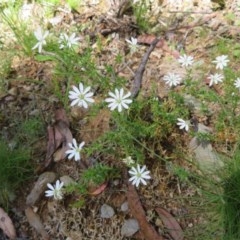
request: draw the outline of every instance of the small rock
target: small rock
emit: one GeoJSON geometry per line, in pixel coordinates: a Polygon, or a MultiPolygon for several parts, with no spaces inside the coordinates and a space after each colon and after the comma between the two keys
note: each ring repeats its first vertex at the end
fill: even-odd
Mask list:
{"type": "Polygon", "coordinates": [[[101,207],[100,211],[101,215],[100,214],[101,218],[111,218],[115,213],[112,207],[106,204],[103,204],[101,207]]]}
{"type": "MultiPolygon", "coordinates": [[[[191,140],[189,144],[189,148],[195,155],[195,159],[199,165],[200,169],[203,171],[211,173],[216,170],[219,169],[224,166],[224,164],[221,159],[219,155],[217,153],[213,148],[211,142],[207,140],[203,140],[199,139],[195,136],[191,140]]],[[[200,123],[198,125],[198,132],[203,133],[211,133],[212,129],[200,123]]]]}
{"type": "Polygon", "coordinates": [[[125,212],[129,210],[128,203],[126,200],[121,206],[121,211],[125,212]]]}
{"type": "Polygon", "coordinates": [[[139,225],[137,220],[135,219],[129,219],[125,221],[121,229],[121,235],[124,236],[129,237],[135,234],[139,229],[139,225]]]}
{"type": "Polygon", "coordinates": [[[115,186],[118,186],[120,183],[120,181],[121,180],[117,179],[113,181],[113,185],[115,186]]]}
{"type": "Polygon", "coordinates": [[[60,178],[61,182],[65,183],[64,184],[64,186],[67,186],[76,182],[70,177],[66,175],[65,175],[61,177],[60,178]]]}

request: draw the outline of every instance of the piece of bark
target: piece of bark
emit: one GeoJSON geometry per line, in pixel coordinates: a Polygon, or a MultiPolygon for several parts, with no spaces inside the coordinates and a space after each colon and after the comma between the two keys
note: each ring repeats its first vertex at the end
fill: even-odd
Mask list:
{"type": "Polygon", "coordinates": [[[31,207],[27,207],[25,210],[25,214],[30,225],[31,226],[41,235],[44,240],[48,240],[50,239],[45,229],[44,228],[44,227],[40,218],[39,215],[34,212],[31,207]]]}
{"type": "Polygon", "coordinates": [[[90,190],[90,195],[94,196],[98,195],[103,192],[106,188],[108,184],[107,182],[106,182],[102,184],[96,188],[90,190]]]}
{"type": "Polygon", "coordinates": [[[26,202],[27,205],[29,206],[33,206],[39,199],[45,190],[47,185],[47,183],[51,183],[55,181],[56,179],[56,174],[53,172],[46,172],[42,174],[41,174],[38,179],[30,193],[27,197],[26,202]]]}
{"type": "Polygon", "coordinates": [[[59,148],[57,152],[53,156],[55,162],[57,162],[63,160],[66,156],[66,152],[69,148],[68,143],[71,143],[73,138],[72,134],[67,123],[68,122],[66,122],[62,120],[58,120],[54,125],[55,133],[60,133],[61,137],[61,148],[59,148]]]}
{"type": "Polygon", "coordinates": [[[45,160],[45,167],[48,167],[50,164],[53,154],[55,151],[55,143],[54,128],[50,126],[49,125],[47,129],[48,135],[47,152],[45,160]]]}
{"type": "Polygon", "coordinates": [[[72,134],[69,128],[69,121],[67,117],[66,113],[64,109],[57,109],[55,113],[55,123],[51,126],[48,127],[48,136],[47,151],[44,166],[41,170],[42,171],[49,167],[53,160],[56,162],[60,161],[66,157],[65,151],[66,152],[69,148],[68,143],[71,143],[73,138],[72,134]]]}
{"type": "Polygon", "coordinates": [[[138,221],[140,228],[140,230],[142,234],[146,240],[164,240],[164,238],[157,233],[157,232],[151,224],[149,224],[146,218],[145,212],[141,204],[139,197],[135,188],[130,182],[128,185],[128,191],[127,196],[129,207],[130,210],[135,219],[138,221]]]}
{"type": "Polygon", "coordinates": [[[5,235],[10,239],[12,239],[10,240],[16,239],[16,231],[11,219],[10,218],[6,212],[1,208],[0,209],[0,227],[5,235]]]}
{"type": "Polygon", "coordinates": [[[167,211],[165,209],[161,208],[155,208],[156,211],[160,217],[163,223],[166,228],[167,231],[173,239],[174,240],[183,240],[184,236],[183,231],[181,227],[174,217],[167,211]]]}

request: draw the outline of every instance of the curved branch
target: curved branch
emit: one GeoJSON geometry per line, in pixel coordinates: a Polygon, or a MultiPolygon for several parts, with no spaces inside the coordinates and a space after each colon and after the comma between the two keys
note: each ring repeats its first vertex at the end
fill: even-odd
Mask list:
{"type": "Polygon", "coordinates": [[[157,44],[160,40],[160,38],[155,38],[152,42],[146,53],[145,53],[139,66],[135,74],[132,87],[131,90],[131,94],[132,98],[136,98],[140,90],[142,82],[143,74],[145,70],[145,67],[147,63],[149,57],[152,51],[153,51],[157,44]]]}

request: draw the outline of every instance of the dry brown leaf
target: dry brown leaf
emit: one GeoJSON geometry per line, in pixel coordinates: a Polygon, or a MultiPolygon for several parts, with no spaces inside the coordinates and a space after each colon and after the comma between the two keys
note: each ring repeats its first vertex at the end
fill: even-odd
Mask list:
{"type": "Polygon", "coordinates": [[[134,217],[138,222],[140,227],[140,230],[145,239],[150,240],[164,240],[163,237],[158,234],[151,224],[149,224],[146,218],[145,212],[141,204],[139,197],[135,188],[131,183],[129,183],[128,188],[127,198],[128,200],[129,208],[131,212],[134,217]]]}
{"type": "Polygon", "coordinates": [[[155,210],[159,215],[168,232],[174,240],[183,240],[184,235],[181,227],[174,217],[167,211],[165,209],[161,208],[156,208],[155,210]]]}
{"type": "Polygon", "coordinates": [[[44,240],[48,240],[50,239],[46,231],[45,230],[40,218],[39,215],[34,212],[31,207],[29,207],[25,209],[25,214],[30,225],[31,226],[41,235],[44,240]]]}
{"type": "MultiPolygon", "coordinates": [[[[137,42],[141,44],[145,44],[150,45],[156,38],[156,36],[151,34],[144,34],[146,35],[142,35],[138,36],[137,41],[137,42]]],[[[162,39],[157,43],[156,47],[162,48],[164,44],[164,40],[162,39]]]]}
{"type": "Polygon", "coordinates": [[[69,127],[65,121],[59,120],[54,124],[55,133],[58,132],[61,134],[62,139],[61,143],[61,147],[58,151],[57,154],[54,154],[54,161],[57,162],[63,160],[66,156],[66,152],[69,148],[68,143],[71,143],[73,138],[71,131],[70,132],[69,127]]]}
{"type": "Polygon", "coordinates": [[[29,195],[27,196],[26,203],[28,206],[32,206],[36,203],[43,193],[46,187],[47,183],[51,183],[55,181],[56,179],[56,174],[53,172],[46,172],[42,174],[41,174],[38,179],[34,186],[34,187],[31,191],[29,195]]]}
{"type": "Polygon", "coordinates": [[[51,163],[53,159],[56,163],[57,162],[65,158],[66,156],[65,152],[68,150],[68,143],[72,142],[73,137],[71,132],[69,128],[69,122],[66,113],[64,109],[57,109],[55,113],[55,122],[53,126],[49,126],[48,129],[48,137],[47,152],[45,160],[44,169],[42,169],[42,171],[48,167],[51,163]]]}
{"type": "Polygon", "coordinates": [[[11,239],[15,239],[16,237],[16,231],[11,219],[10,218],[6,212],[1,208],[0,209],[0,227],[5,235],[7,236],[11,239]]]}
{"type": "Polygon", "coordinates": [[[94,196],[98,195],[104,191],[108,184],[109,183],[105,183],[101,184],[100,186],[97,186],[99,187],[90,192],[90,195],[94,196]]]}

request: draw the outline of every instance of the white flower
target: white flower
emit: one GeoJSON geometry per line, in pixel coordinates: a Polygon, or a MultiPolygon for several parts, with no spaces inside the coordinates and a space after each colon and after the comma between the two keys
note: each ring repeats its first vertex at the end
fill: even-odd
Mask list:
{"type": "Polygon", "coordinates": [[[44,45],[46,44],[46,40],[45,40],[48,35],[49,35],[49,31],[47,31],[43,32],[41,28],[38,28],[34,33],[35,36],[38,41],[37,44],[31,49],[33,50],[37,48],[38,48],[38,52],[41,53],[42,51],[43,44],[44,45]]]}
{"type": "Polygon", "coordinates": [[[64,33],[60,35],[59,39],[60,49],[64,48],[65,46],[69,48],[73,47],[71,46],[73,45],[77,45],[79,40],[81,39],[78,37],[76,37],[76,33],[72,33],[71,36],[68,36],[68,35],[64,33]]]}
{"type": "Polygon", "coordinates": [[[112,112],[115,108],[118,108],[118,112],[121,112],[123,108],[127,109],[129,108],[128,104],[132,103],[132,100],[126,98],[130,97],[131,93],[129,92],[125,95],[124,96],[124,92],[123,88],[119,89],[121,90],[115,89],[115,95],[113,92],[109,92],[109,95],[112,97],[110,98],[105,99],[106,102],[111,103],[108,106],[112,112]]]}
{"type": "Polygon", "coordinates": [[[222,69],[227,66],[227,65],[229,61],[228,56],[226,55],[223,55],[216,57],[217,58],[213,61],[212,62],[216,64],[216,69],[222,69]]]}
{"type": "Polygon", "coordinates": [[[125,40],[129,45],[131,52],[132,53],[136,52],[138,46],[137,43],[137,41],[138,43],[137,38],[131,37],[131,40],[125,39],[125,40]]]}
{"type": "Polygon", "coordinates": [[[193,63],[193,57],[191,56],[187,56],[185,53],[184,55],[179,57],[178,61],[181,65],[182,67],[186,66],[185,67],[191,66],[193,63]]]}
{"type": "Polygon", "coordinates": [[[138,164],[136,168],[134,167],[131,168],[131,170],[129,170],[129,173],[133,176],[128,180],[132,182],[132,185],[136,185],[137,188],[141,182],[143,184],[145,185],[148,183],[144,180],[146,179],[150,179],[151,177],[149,175],[150,171],[146,171],[146,167],[145,165],[141,168],[139,164],[138,164]]]}
{"type": "Polygon", "coordinates": [[[136,162],[131,158],[133,157],[129,156],[123,159],[123,163],[124,163],[128,166],[130,166],[134,164],[136,162]]]}
{"type": "Polygon", "coordinates": [[[237,78],[234,83],[234,86],[240,90],[240,78],[237,78]]]}
{"type": "Polygon", "coordinates": [[[69,154],[68,159],[72,159],[74,157],[75,162],[76,161],[79,161],[81,159],[80,152],[85,144],[85,142],[80,143],[78,147],[78,145],[75,138],[74,140],[73,138],[72,143],[70,143],[68,144],[70,148],[70,149],[65,152],[68,156],[69,154]]]}
{"type": "Polygon", "coordinates": [[[92,87],[86,87],[84,90],[84,87],[82,83],[79,83],[79,88],[78,88],[75,86],[71,87],[73,88],[73,91],[70,91],[69,94],[69,98],[72,100],[71,105],[72,106],[76,105],[80,107],[88,108],[88,103],[93,103],[94,101],[94,99],[90,98],[93,96],[93,92],[89,92],[91,88],[92,87]]]}
{"type": "Polygon", "coordinates": [[[63,197],[62,188],[64,184],[64,183],[58,180],[57,179],[55,186],[51,185],[53,184],[47,183],[47,185],[50,190],[46,190],[45,192],[45,196],[47,197],[51,197],[53,196],[55,200],[61,200],[63,197]]]}
{"type": "Polygon", "coordinates": [[[172,73],[169,73],[163,77],[163,79],[166,83],[167,84],[171,87],[174,86],[178,86],[176,85],[180,84],[181,80],[182,80],[180,76],[176,74],[172,73]]]}
{"type": "Polygon", "coordinates": [[[210,80],[209,86],[212,86],[214,84],[218,84],[218,83],[223,81],[224,76],[221,74],[216,74],[218,73],[209,75],[209,77],[208,77],[210,80]]]}
{"type": "Polygon", "coordinates": [[[177,125],[178,125],[180,129],[185,129],[187,132],[189,130],[189,126],[187,122],[184,120],[180,118],[176,119],[178,120],[177,125]]]}

